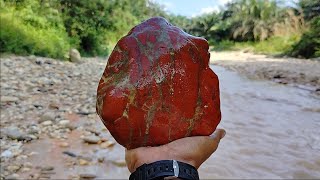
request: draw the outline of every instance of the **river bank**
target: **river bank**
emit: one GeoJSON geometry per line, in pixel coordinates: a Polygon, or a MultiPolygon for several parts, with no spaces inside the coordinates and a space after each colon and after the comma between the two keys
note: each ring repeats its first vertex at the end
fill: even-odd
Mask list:
{"type": "Polygon", "coordinates": [[[281,84],[285,84],[310,91],[312,93],[319,96],[320,94],[320,60],[311,60],[292,58],[280,58],[270,57],[266,55],[259,55],[245,52],[241,51],[232,51],[228,52],[211,52],[211,56],[210,63],[224,67],[230,70],[238,72],[243,75],[251,79],[255,79],[270,80],[281,84]]]}

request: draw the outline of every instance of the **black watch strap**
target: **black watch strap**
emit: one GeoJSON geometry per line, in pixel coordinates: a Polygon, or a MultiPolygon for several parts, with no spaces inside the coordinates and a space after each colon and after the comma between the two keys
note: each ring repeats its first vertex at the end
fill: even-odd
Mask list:
{"type": "Polygon", "coordinates": [[[189,164],[174,160],[160,160],[162,161],[158,161],[148,164],[144,164],[136,169],[136,171],[131,174],[129,180],[161,180],[165,177],[176,177],[185,180],[199,180],[199,177],[197,169],[189,164]]]}

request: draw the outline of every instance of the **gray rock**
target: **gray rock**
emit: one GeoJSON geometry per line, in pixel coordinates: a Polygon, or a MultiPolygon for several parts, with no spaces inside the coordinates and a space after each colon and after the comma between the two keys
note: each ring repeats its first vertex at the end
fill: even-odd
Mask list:
{"type": "Polygon", "coordinates": [[[47,112],[48,113],[44,113],[41,117],[40,115],[40,120],[39,118],[38,122],[41,123],[45,121],[54,121],[55,119],[55,115],[53,113],[47,112]]]}
{"type": "Polygon", "coordinates": [[[65,127],[66,125],[70,123],[70,121],[68,120],[63,120],[59,121],[59,123],[60,125],[65,127]]]}
{"type": "Polygon", "coordinates": [[[92,144],[96,144],[100,141],[100,137],[93,135],[89,136],[85,136],[83,139],[85,143],[86,142],[92,144]]]}
{"type": "Polygon", "coordinates": [[[73,130],[77,128],[77,125],[73,123],[68,123],[70,124],[67,124],[66,123],[65,128],[71,129],[69,130],[73,130]]]}
{"type": "Polygon", "coordinates": [[[10,165],[5,168],[10,172],[17,172],[21,167],[21,165],[10,165]]]}
{"type": "Polygon", "coordinates": [[[19,98],[18,97],[10,96],[1,96],[0,99],[0,101],[5,103],[8,102],[15,102],[19,101],[19,98]]]}
{"type": "Polygon", "coordinates": [[[30,55],[26,58],[28,58],[28,60],[32,61],[36,61],[37,57],[34,55],[30,55]]]}
{"type": "Polygon", "coordinates": [[[48,120],[49,121],[45,121],[41,123],[43,126],[49,126],[53,124],[52,121],[48,120]]]}
{"type": "Polygon", "coordinates": [[[71,62],[80,62],[81,60],[81,56],[78,50],[76,49],[71,49],[69,52],[69,57],[71,62]]]}
{"type": "Polygon", "coordinates": [[[6,150],[1,153],[1,157],[8,158],[14,157],[13,156],[13,155],[12,151],[8,150],[6,150]]]}
{"type": "Polygon", "coordinates": [[[23,133],[19,128],[15,127],[9,127],[5,129],[4,130],[4,134],[9,138],[10,138],[14,140],[22,141],[26,140],[28,141],[32,139],[26,135],[28,134],[23,133]]]}
{"type": "Polygon", "coordinates": [[[100,132],[96,129],[92,127],[87,127],[89,128],[85,128],[85,130],[95,134],[96,135],[100,135],[100,132]]]}
{"type": "Polygon", "coordinates": [[[41,171],[50,171],[54,170],[54,167],[52,166],[43,166],[45,167],[41,167],[41,171]]]}
{"type": "Polygon", "coordinates": [[[25,162],[23,166],[25,167],[32,168],[33,166],[34,165],[30,162],[25,162]]]}
{"type": "Polygon", "coordinates": [[[7,180],[15,180],[20,178],[21,177],[17,174],[12,174],[4,178],[7,180]]]}
{"type": "Polygon", "coordinates": [[[34,135],[35,134],[39,134],[39,130],[40,131],[37,126],[30,126],[28,130],[28,134],[34,135]]]}
{"type": "Polygon", "coordinates": [[[38,139],[38,137],[32,134],[27,134],[29,135],[25,135],[29,138],[31,139],[29,140],[34,140],[38,139]]]}

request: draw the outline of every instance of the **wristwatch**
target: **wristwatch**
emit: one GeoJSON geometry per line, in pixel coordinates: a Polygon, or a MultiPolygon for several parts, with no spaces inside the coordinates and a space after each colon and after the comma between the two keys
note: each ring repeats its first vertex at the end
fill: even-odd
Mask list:
{"type": "Polygon", "coordinates": [[[134,172],[130,175],[129,180],[163,180],[164,178],[169,179],[174,178],[178,178],[184,180],[199,180],[199,177],[198,172],[196,168],[189,164],[174,160],[160,160],[162,161],[158,161],[148,164],[144,164],[137,168],[135,172],[134,172]]]}

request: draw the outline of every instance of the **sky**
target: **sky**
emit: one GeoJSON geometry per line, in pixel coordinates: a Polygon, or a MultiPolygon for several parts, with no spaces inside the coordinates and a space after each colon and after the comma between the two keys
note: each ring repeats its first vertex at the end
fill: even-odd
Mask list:
{"type": "MultiPolygon", "coordinates": [[[[151,0],[158,3],[164,6],[165,10],[170,13],[172,13],[176,15],[183,15],[189,17],[193,17],[204,14],[205,13],[210,13],[214,11],[217,11],[227,3],[233,1],[231,0],[151,0]]],[[[299,0],[277,0],[280,2],[284,2],[284,5],[294,6],[294,4],[299,0]]]]}
{"type": "Polygon", "coordinates": [[[213,11],[218,11],[220,7],[231,1],[232,0],[152,0],[164,6],[165,10],[176,15],[183,15],[188,17],[192,17],[206,13],[209,13],[213,11]]]}

